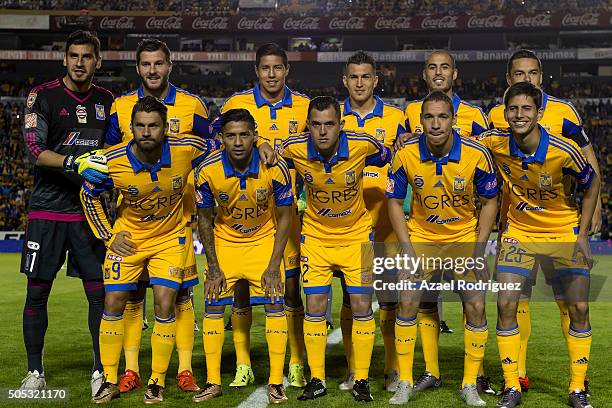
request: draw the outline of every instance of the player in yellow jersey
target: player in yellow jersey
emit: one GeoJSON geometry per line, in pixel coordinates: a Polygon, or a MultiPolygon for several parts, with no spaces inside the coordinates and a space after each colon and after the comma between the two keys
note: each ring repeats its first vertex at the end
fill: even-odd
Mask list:
{"type": "MultiPolygon", "coordinates": [[[[207,109],[203,101],[197,96],[175,86],[169,82],[172,66],[170,51],[165,43],[156,39],[144,39],[139,43],[136,53],[136,68],[141,80],[141,86],[136,90],[117,98],[112,105],[109,128],[105,140],[107,146],[118,144],[132,139],[131,120],[131,112],[134,105],[146,95],[151,95],[163,101],[168,109],[168,134],[181,138],[185,135],[195,135],[206,138],[210,135],[207,109]]],[[[121,376],[119,385],[122,392],[128,392],[140,386],[138,357],[141,339],[145,292],[148,282],[145,274],[139,284],[138,289],[131,294],[124,316],[126,331],[124,338],[125,374],[121,376]]],[[[194,379],[191,361],[194,338],[194,311],[189,289],[183,288],[177,298],[177,337],[176,341],[179,363],[177,379],[178,385],[183,391],[196,392],[199,388],[194,379]]],[[[189,175],[187,182],[185,221],[190,222],[195,210],[195,199],[193,185],[193,175],[189,175]]],[[[191,251],[188,263],[195,266],[195,254],[191,251]]]]}
{"type": "MultiPolygon", "coordinates": [[[[401,109],[384,103],[374,92],[377,85],[376,64],[373,58],[361,50],[348,58],[343,75],[343,82],[350,96],[341,105],[345,130],[368,134],[375,137],[378,141],[388,147],[392,147],[398,135],[404,134],[404,114],[401,109]]],[[[364,169],[363,178],[364,197],[367,208],[372,218],[375,243],[393,243],[397,241],[388,217],[385,192],[387,167],[380,168],[373,166],[369,166],[364,169]]],[[[397,300],[393,297],[387,297],[377,293],[380,309],[380,326],[384,342],[385,358],[384,372],[385,376],[385,387],[388,391],[395,392],[399,376],[397,358],[395,351],[394,334],[395,315],[397,300]]],[[[345,352],[349,368],[344,381],[340,383],[339,388],[345,390],[351,390],[354,384],[353,376],[354,372],[351,353],[352,316],[348,294],[345,289],[341,314],[341,328],[345,352]]]]}
{"type": "MultiPolygon", "coordinates": [[[[600,174],[599,167],[593,147],[583,129],[581,118],[571,103],[544,93],[542,102],[543,114],[538,123],[545,128],[548,133],[559,137],[571,139],[579,145],[583,154],[598,175],[600,174]]],[[[518,50],[510,57],[507,67],[506,79],[509,86],[519,82],[529,82],[541,89],[543,72],[541,62],[534,52],[527,50],[518,50]]],[[[532,285],[526,285],[518,309],[518,323],[521,328],[521,352],[519,358],[519,372],[522,390],[527,390],[529,386],[529,379],[526,372],[526,364],[527,346],[531,331],[531,314],[529,304],[532,285]]],[[[504,115],[504,105],[500,104],[491,109],[488,119],[490,128],[505,129],[509,127],[504,115]]],[[[556,299],[560,312],[562,333],[566,334],[569,323],[569,317],[566,303],[561,299],[556,299]]],[[[601,227],[601,203],[599,199],[591,223],[591,234],[596,233],[601,227]]],[[[503,194],[500,216],[500,229],[503,229],[506,221],[508,202],[503,194]]],[[[539,259],[534,265],[535,271],[540,264],[546,273],[552,273],[554,266],[544,258],[541,264],[539,259]]]]}
{"type": "MultiPolygon", "coordinates": [[[[456,119],[452,127],[463,137],[473,137],[487,130],[487,120],[481,109],[462,100],[452,91],[453,83],[457,78],[458,71],[454,57],[447,50],[435,50],[427,57],[422,75],[429,92],[439,90],[445,93],[452,101],[456,119]]],[[[444,320],[442,314],[442,298],[436,302],[427,302],[422,305],[418,321],[419,334],[422,340],[423,353],[426,366],[424,375],[416,381],[415,387],[422,390],[428,388],[434,383],[431,376],[426,376],[427,372],[435,377],[439,376],[438,348],[439,333],[453,333],[444,320]]],[[[405,129],[411,133],[422,133],[422,126],[420,119],[422,101],[418,100],[409,103],[405,109],[406,120],[405,129]]],[[[482,369],[477,379],[479,391],[491,394],[495,393],[490,384],[489,378],[484,376],[484,372],[482,369]]],[[[406,135],[398,139],[406,139],[406,135]]]]}
{"type": "MultiPolygon", "coordinates": [[[[469,281],[475,282],[483,278],[475,265],[485,266],[484,249],[495,221],[498,187],[493,161],[485,147],[453,130],[454,113],[452,100],[442,91],[434,91],[424,99],[420,119],[424,132],[396,153],[390,169],[387,190],[390,220],[401,245],[403,253],[426,259],[426,263],[411,273],[401,271],[398,279],[416,283],[439,282],[447,269],[428,261],[444,258],[457,260],[456,266],[449,268],[453,282],[469,281]],[[412,185],[413,192],[408,223],[404,219],[403,204],[408,184],[412,185]],[[480,215],[476,216],[475,201],[478,197],[481,203],[480,215]],[[459,260],[472,259],[472,266],[459,260]]],[[[464,339],[465,348],[464,374],[460,396],[469,406],[482,406],[486,403],[479,397],[476,382],[479,368],[483,359],[488,332],[485,310],[485,291],[457,287],[462,299],[466,319],[464,339]]],[[[395,325],[395,338],[400,368],[400,380],[395,394],[390,400],[390,404],[403,404],[409,401],[418,389],[413,387],[412,369],[417,332],[417,316],[419,305],[425,298],[436,299],[439,291],[421,287],[403,290],[400,294],[400,304],[395,325]]],[[[434,387],[441,386],[440,375],[425,374],[435,382],[434,387]]]]}
{"type": "Polygon", "coordinates": [[[208,259],[205,288],[206,311],[203,323],[203,339],[207,370],[207,383],[192,400],[199,402],[221,396],[221,359],[224,340],[224,325],[223,318],[226,305],[232,305],[235,283],[242,278],[249,283],[250,304],[264,304],[266,316],[265,323],[265,335],[268,345],[270,371],[268,385],[268,403],[281,403],[287,401],[283,384],[283,374],[287,337],[287,322],[283,304],[284,282],[281,264],[290,228],[293,198],[290,173],[286,163],[281,158],[277,165],[269,167],[261,166],[258,152],[253,145],[256,139],[255,120],[246,109],[232,109],[225,112],[221,120],[222,138],[225,149],[212,155],[196,169],[196,184],[199,192],[198,205],[198,227],[208,259]],[[214,218],[215,201],[219,204],[214,218]]]}
{"type": "Polygon", "coordinates": [[[308,133],[291,137],[284,142],[282,155],[290,166],[304,179],[306,194],[306,209],[304,213],[300,251],[301,275],[306,296],[307,310],[304,322],[304,335],[311,378],[298,400],[307,400],[322,397],[327,393],[325,385],[325,360],[327,337],[327,327],[325,316],[333,272],[337,270],[343,274],[350,299],[353,316],[352,329],[355,381],[352,393],[356,401],[373,401],[369,388],[368,375],[375,334],[375,325],[371,308],[373,288],[372,262],[373,258],[372,235],[372,222],[363,198],[363,171],[366,166],[384,167],[390,161],[391,151],[372,136],[342,130],[344,125],[338,102],[332,97],[317,97],[310,102],[308,113],[308,133]]]}
{"type": "MultiPolygon", "coordinates": [[[[533,284],[535,272],[534,265],[537,259],[546,259],[554,269],[546,277],[557,299],[560,294],[567,305],[570,320],[565,335],[570,361],[569,405],[578,408],[591,408],[584,385],[587,370],[592,336],[588,310],[588,298],[592,260],[588,239],[588,233],[599,192],[599,178],[575,142],[549,133],[538,123],[544,114],[541,90],[529,82],[520,82],[511,86],[504,95],[505,117],[510,129],[488,131],[482,135],[482,142],[491,152],[503,178],[508,202],[507,225],[502,235],[497,265],[497,280],[501,283],[533,284]],[[575,185],[585,190],[580,211],[574,199],[575,185]]],[[[517,322],[517,311],[521,291],[501,288],[498,298],[497,342],[506,386],[497,407],[510,408],[520,404],[522,398],[518,363],[521,344],[520,332],[522,328],[517,322]]]]}
{"type": "MultiPolygon", "coordinates": [[[[221,109],[222,114],[231,109],[242,108],[247,109],[255,119],[258,135],[268,139],[276,149],[289,137],[302,133],[305,129],[309,98],[290,89],[284,84],[290,68],[286,52],[275,44],[264,44],[256,51],[255,72],[259,82],[254,88],[233,95],[225,103],[221,109]]],[[[296,205],[294,205],[289,240],[285,249],[283,264],[285,272],[285,303],[289,332],[290,356],[288,378],[290,386],[299,387],[305,386],[303,357],[304,353],[303,328],[304,310],[300,294],[299,277],[299,245],[300,223],[296,205]]],[[[232,330],[237,361],[237,366],[235,380],[231,383],[232,387],[246,386],[254,381],[250,358],[250,331],[252,320],[252,314],[246,282],[241,282],[236,286],[232,317],[232,330]]],[[[295,193],[295,174],[292,169],[292,175],[295,193]]]]}
{"type": "Polygon", "coordinates": [[[187,180],[194,166],[218,146],[219,142],[186,136],[181,139],[167,135],[167,107],[153,96],[145,96],[133,106],[131,121],[134,138],[104,151],[109,173],[101,188],[85,183],[81,193],[81,199],[88,222],[96,235],[106,243],[108,249],[103,269],[106,294],[104,311],[100,328],[101,359],[105,369],[106,380],[93,398],[94,403],[105,403],[119,396],[117,373],[125,329],[123,317],[130,291],[135,290],[141,274],[147,269],[154,291],[156,321],[151,338],[152,350],[152,372],[144,399],[149,404],[163,401],[166,373],[174,345],[177,328],[175,303],[179,289],[191,287],[198,283],[197,269],[187,261],[193,249],[189,229],[184,216],[184,196],[187,189],[187,180]],[[112,228],[102,208],[99,195],[103,190],[118,189],[120,196],[118,216],[112,228]]]}

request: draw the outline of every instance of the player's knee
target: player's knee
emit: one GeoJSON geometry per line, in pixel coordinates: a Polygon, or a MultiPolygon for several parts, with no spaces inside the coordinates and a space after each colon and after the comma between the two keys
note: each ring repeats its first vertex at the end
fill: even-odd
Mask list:
{"type": "Polygon", "coordinates": [[[156,317],[163,319],[167,319],[175,313],[175,299],[173,298],[171,299],[155,299],[155,303],[154,308],[156,317]]]}
{"type": "Polygon", "coordinates": [[[109,313],[118,314],[123,312],[129,296],[128,292],[118,291],[113,291],[111,292],[107,292],[105,296],[104,306],[104,310],[109,313]]]}
{"type": "Polygon", "coordinates": [[[588,302],[577,302],[573,303],[568,303],[568,310],[571,321],[584,325],[588,320],[589,311],[589,307],[588,302]]]}
{"type": "Polygon", "coordinates": [[[371,295],[365,294],[351,294],[350,297],[350,301],[351,309],[354,315],[365,315],[370,313],[371,309],[372,300],[371,295]]]}
{"type": "Polygon", "coordinates": [[[49,295],[51,291],[52,285],[52,281],[47,281],[36,279],[29,278],[28,280],[26,298],[26,307],[33,308],[38,308],[45,307],[47,303],[49,295]]]}
{"type": "Polygon", "coordinates": [[[473,325],[478,326],[483,325],[486,320],[485,309],[484,302],[464,302],[464,311],[466,315],[466,321],[473,325]]]}
{"type": "Polygon", "coordinates": [[[398,315],[404,318],[409,318],[416,317],[418,313],[419,309],[419,302],[408,298],[403,300],[399,303],[398,310],[398,315]]]}
{"type": "Polygon", "coordinates": [[[315,314],[319,315],[321,314],[325,314],[327,307],[327,293],[323,294],[311,294],[307,295],[306,304],[307,302],[307,312],[310,314],[315,314]]]}

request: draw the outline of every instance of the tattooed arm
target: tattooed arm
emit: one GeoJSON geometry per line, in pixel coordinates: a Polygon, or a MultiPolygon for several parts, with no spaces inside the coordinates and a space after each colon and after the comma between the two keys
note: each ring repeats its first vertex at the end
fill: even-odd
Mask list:
{"type": "Polygon", "coordinates": [[[208,270],[206,274],[206,279],[204,287],[204,294],[205,300],[218,299],[219,296],[226,287],[226,280],[222,271],[220,270],[216,254],[215,247],[213,225],[213,212],[214,208],[210,207],[200,207],[198,210],[198,231],[206,254],[208,265],[208,270]]]}

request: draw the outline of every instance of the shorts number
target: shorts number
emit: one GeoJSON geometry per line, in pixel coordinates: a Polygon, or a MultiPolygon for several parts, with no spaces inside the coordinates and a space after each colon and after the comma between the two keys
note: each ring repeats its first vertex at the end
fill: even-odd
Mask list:
{"type": "Polygon", "coordinates": [[[521,263],[522,261],[523,256],[527,251],[519,247],[514,246],[516,245],[510,245],[509,249],[504,258],[504,261],[510,263],[521,263]]]}
{"type": "Polygon", "coordinates": [[[32,273],[33,271],[34,266],[36,257],[37,256],[37,252],[33,252],[31,255],[30,261],[29,264],[29,272],[32,273]]]}
{"type": "Polygon", "coordinates": [[[111,279],[115,280],[118,280],[120,277],[120,262],[114,262],[112,265],[112,272],[116,275],[111,279]]]}
{"type": "Polygon", "coordinates": [[[309,269],[309,265],[304,263],[302,266],[303,271],[302,272],[302,281],[303,283],[307,283],[309,281],[305,279],[305,275],[309,269]]]}

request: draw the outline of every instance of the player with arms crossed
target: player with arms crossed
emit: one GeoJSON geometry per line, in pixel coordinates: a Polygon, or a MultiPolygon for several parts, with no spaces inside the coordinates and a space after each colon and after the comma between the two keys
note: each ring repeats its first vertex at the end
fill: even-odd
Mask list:
{"type": "MultiPolygon", "coordinates": [[[[271,43],[262,45],[256,52],[255,72],[259,82],[254,88],[232,95],[225,103],[221,109],[222,114],[231,109],[242,108],[247,109],[255,119],[258,135],[273,142],[274,148],[279,148],[287,138],[301,133],[305,130],[309,98],[290,89],[285,84],[290,69],[286,52],[277,45],[271,43]]],[[[303,357],[304,353],[303,320],[304,314],[299,282],[299,239],[301,226],[297,210],[294,204],[291,221],[291,228],[283,259],[283,265],[285,276],[285,308],[288,325],[290,356],[288,377],[289,385],[296,387],[305,386],[303,357]]],[[[252,311],[249,302],[249,289],[245,281],[239,281],[234,289],[234,302],[231,318],[237,367],[234,381],[229,385],[233,387],[244,387],[255,381],[250,360],[250,332],[252,321],[252,311]]],[[[294,186],[293,190],[295,194],[295,171],[291,170],[294,186]]]]}
{"type": "MultiPolygon", "coordinates": [[[[375,137],[379,142],[391,148],[397,137],[404,132],[404,114],[401,109],[384,103],[374,92],[378,82],[376,71],[376,63],[372,57],[363,51],[358,51],[347,60],[343,76],[343,82],[350,96],[341,106],[345,130],[368,134],[375,137]]],[[[364,168],[363,179],[364,196],[366,207],[372,218],[375,243],[381,243],[389,247],[398,240],[389,221],[385,191],[388,166],[381,168],[374,166],[364,168]]],[[[397,357],[395,350],[394,333],[395,316],[397,304],[394,297],[385,297],[381,292],[378,300],[380,305],[380,327],[384,342],[385,358],[384,370],[386,391],[395,392],[399,375],[397,357]]],[[[339,384],[340,389],[349,390],[353,387],[354,366],[352,352],[352,317],[349,294],[345,290],[341,312],[341,328],[345,353],[349,367],[345,380],[339,384]]]]}
{"type": "MultiPolygon", "coordinates": [[[[573,105],[566,101],[549,95],[542,91],[542,117],[538,122],[548,133],[556,136],[573,140],[580,148],[583,154],[596,173],[600,174],[599,167],[593,147],[583,129],[582,121],[573,105]]],[[[541,89],[543,72],[541,62],[534,52],[527,50],[518,50],[510,57],[507,67],[506,79],[509,86],[521,82],[529,82],[541,89]]],[[[527,347],[531,331],[531,316],[529,302],[532,287],[535,282],[530,285],[524,285],[524,291],[518,305],[517,316],[521,339],[521,350],[519,356],[519,378],[522,390],[527,391],[529,387],[529,380],[526,370],[527,347]]],[[[505,117],[503,103],[491,109],[488,119],[490,128],[508,129],[509,125],[505,117]]],[[[560,312],[562,335],[567,336],[569,324],[569,317],[567,304],[562,297],[556,299],[560,312]]],[[[595,234],[601,227],[601,203],[599,199],[591,222],[590,233],[595,234]]],[[[503,193],[500,214],[500,230],[504,230],[509,201],[503,193]]],[[[540,264],[546,275],[554,273],[554,267],[548,259],[537,259],[534,265],[535,272],[540,264]]],[[[588,381],[584,384],[588,391],[588,381]]]]}
{"type": "Polygon", "coordinates": [[[291,222],[293,198],[290,173],[286,163],[281,158],[275,166],[267,167],[260,164],[259,154],[254,144],[256,139],[255,120],[247,109],[232,109],[225,112],[221,118],[222,139],[225,149],[210,156],[196,170],[196,184],[198,191],[198,228],[208,259],[205,287],[206,310],[203,322],[203,339],[207,370],[207,383],[192,400],[199,402],[221,396],[221,361],[224,338],[224,325],[223,318],[226,305],[233,304],[233,291],[238,280],[243,279],[249,283],[250,305],[264,304],[266,314],[265,325],[265,334],[268,345],[270,370],[268,385],[268,399],[270,403],[281,403],[287,401],[283,385],[283,372],[287,338],[287,323],[283,302],[284,285],[281,264],[291,222]],[[215,200],[219,207],[214,219],[215,200]]]}
{"type": "Polygon", "coordinates": [[[145,96],[133,106],[131,122],[134,138],[106,150],[104,154],[108,161],[108,178],[98,187],[85,183],[81,195],[82,204],[92,230],[108,247],[104,267],[104,281],[106,296],[100,332],[101,356],[107,378],[93,398],[94,403],[105,403],[119,396],[117,372],[125,330],[123,315],[131,291],[136,289],[141,274],[147,269],[153,286],[156,318],[151,338],[152,356],[152,372],[143,401],[149,404],[163,401],[166,373],[173,349],[177,330],[175,306],[177,294],[181,288],[194,286],[198,281],[197,271],[188,261],[193,248],[187,235],[190,231],[184,216],[184,197],[187,187],[187,180],[194,166],[206,157],[220,143],[195,137],[176,138],[167,134],[167,107],[153,96],[145,96]],[[100,205],[100,192],[115,188],[120,192],[118,217],[112,228],[100,205]]]}
{"type": "MultiPolygon", "coordinates": [[[[396,153],[390,170],[387,190],[390,220],[405,254],[428,258],[445,257],[484,260],[484,249],[495,221],[498,187],[492,158],[484,146],[453,131],[454,113],[452,100],[442,91],[434,91],[424,99],[420,119],[424,132],[396,153]],[[404,219],[403,204],[408,183],[412,185],[413,192],[408,223],[404,219]],[[482,205],[480,215],[476,216],[475,200],[477,196],[482,205]]],[[[484,356],[488,333],[485,309],[485,291],[464,290],[460,292],[466,318],[464,337],[465,350],[463,379],[459,397],[471,406],[482,406],[486,403],[479,397],[476,384],[478,371],[484,356]]],[[[417,314],[424,291],[420,288],[400,292],[400,305],[395,325],[395,338],[400,368],[400,381],[396,392],[389,402],[393,404],[403,404],[409,401],[418,389],[413,387],[412,369],[417,331],[417,314]]],[[[402,271],[398,279],[416,282],[440,281],[442,270],[427,263],[414,272],[402,271]]],[[[456,267],[452,272],[455,280],[476,281],[487,277],[468,266],[463,274],[456,267]]],[[[436,292],[426,294],[433,299],[438,298],[436,292]]]]}
{"type": "MultiPolygon", "coordinates": [[[[89,173],[94,163],[75,159],[80,155],[102,146],[113,96],[110,92],[92,83],[95,70],[101,67],[100,42],[95,35],[86,31],[76,31],[67,38],[64,62],[66,73],[64,77],[35,87],[28,96],[25,108],[25,122],[24,137],[28,155],[34,166],[34,185],[28,208],[28,222],[22,255],[21,270],[28,278],[26,298],[23,316],[23,332],[28,361],[28,373],[20,385],[24,389],[46,389],[43,361],[44,338],[48,323],[47,304],[53,281],[64,262],[68,251],[67,275],[81,278],[89,306],[88,322],[93,344],[92,393],[96,391],[104,379],[100,357],[98,338],[104,300],[101,265],[104,258],[104,246],[91,232],[86,222],[79,200],[79,191],[82,179],[73,174],[75,170],[87,168],[89,173]]],[[[101,169],[105,170],[105,164],[100,162],[101,169]]]]}
{"type": "MultiPolygon", "coordinates": [[[[575,142],[548,133],[539,123],[544,113],[542,91],[530,82],[519,82],[509,87],[504,96],[505,118],[511,128],[504,130],[492,130],[481,135],[481,141],[491,152],[503,178],[508,202],[507,225],[502,234],[496,272],[498,282],[519,282],[522,286],[532,284],[534,267],[537,260],[542,259],[552,264],[555,271],[546,278],[552,285],[556,299],[560,294],[567,304],[570,321],[565,336],[570,358],[569,404],[575,408],[591,408],[584,385],[592,339],[588,310],[588,299],[592,261],[588,238],[588,234],[599,193],[599,178],[575,142]],[[585,190],[580,212],[573,198],[575,183],[585,190]]],[[[510,408],[517,406],[522,401],[518,362],[521,344],[520,327],[516,322],[520,291],[501,291],[498,296],[497,341],[506,385],[497,407],[510,408]]]]}
{"type": "Polygon", "coordinates": [[[317,97],[310,102],[308,113],[308,133],[285,140],[282,154],[289,166],[294,168],[305,181],[307,207],[304,215],[300,250],[301,256],[302,279],[306,296],[307,310],[304,322],[304,333],[311,378],[298,400],[307,400],[322,397],[327,393],[325,385],[325,358],[327,339],[327,327],[325,314],[333,273],[337,270],[343,273],[349,295],[353,314],[352,331],[352,354],[354,358],[355,382],[352,393],[356,401],[373,401],[369,388],[368,374],[374,342],[375,326],[372,312],[373,274],[372,222],[363,198],[363,171],[366,166],[384,167],[390,161],[391,151],[371,136],[342,130],[344,125],[338,102],[330,97],[317,97]]]}

